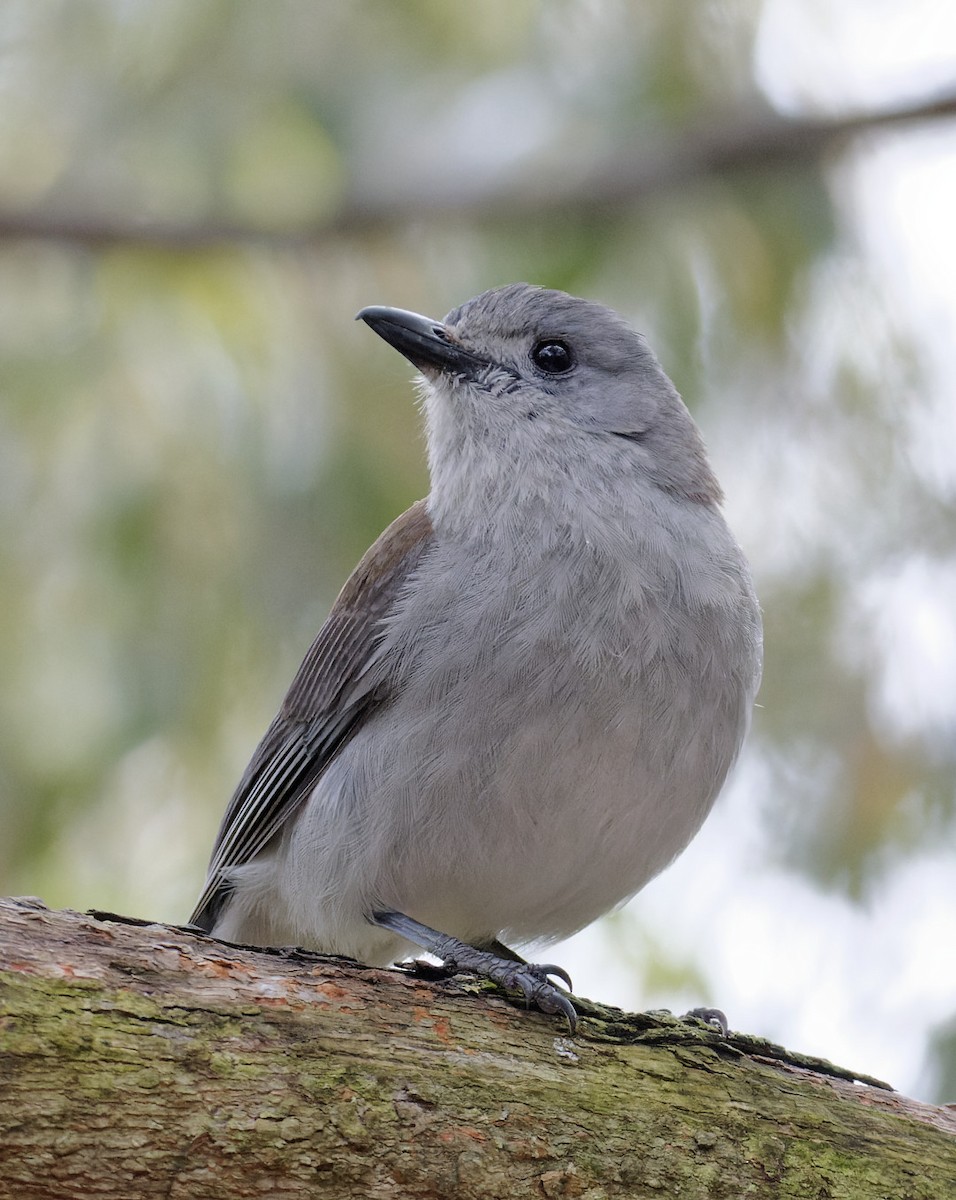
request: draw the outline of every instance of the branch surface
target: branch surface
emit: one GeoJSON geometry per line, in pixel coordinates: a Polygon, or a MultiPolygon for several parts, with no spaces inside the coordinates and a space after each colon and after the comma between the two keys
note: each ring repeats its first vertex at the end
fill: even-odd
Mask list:
{"type": "Polygon", "coordinates": [[[487,986],[451,981],[436,983],[304,952],[270,953],[229,946],[183,929],[108,916],[49,911],[36,900],[0,901],[0,1197],[53,1200],[87,1196],[110,1198],[340,1197],[581,1198],[681,1196],[684,1200],[837,1196],[860,1200],[939,1200],[956,1174],[956,1112],[924,1105],[824,1064],[795,1058],[769,1043],[681,1022],[665,1013],[630,1015],[581,1002],[580,1032],[570,1039],[555,1019],[516,1008],[487,986]]]}

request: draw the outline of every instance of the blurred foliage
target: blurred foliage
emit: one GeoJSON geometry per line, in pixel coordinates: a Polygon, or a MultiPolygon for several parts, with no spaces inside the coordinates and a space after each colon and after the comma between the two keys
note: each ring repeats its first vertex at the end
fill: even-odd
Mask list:
{"type": "MultiPolygon", "coordinates": [[[[881,622],[881,598],[915,556],[938,573],[956,554],[953,492],[931,474],[917,448],[932,417],[914,332],[876,285],[841,201],[839,175],[822,162],[699,177],[616,212],[416,219],[413,197],[509,183],[515,193],[540,170],[579,172],[595,159],[675,141],[686,124],[765,107],[753,78],[752,47],[763,7],[758,1],[490,0],[481,4],[211,0],[9,0],[0,11],[0,206],[6,211],[245,226],[268,233],[314,228],[364,197],[413,203],[394,227],[286,245],[224,239],[217,247],[85,246],[69,239],[0,241],[0,890],[39,893],[51,904],[94,905],[179,920],[188,911],[224,801],[345,574],[382,526],[428,487],[408,370],[351,320],[364,303],[391,303],[437,315],[488,286],[522,278],[603,299],[644,329],[705,429],[729,497],[731,516],[752,558],[766,615],[767,672],[750,752],[764,764],[767,853],[824,885],[864,898],[901,856],[954,837],[954,707],[920,722],[893,705],[894,625],[881,622]]],[[[696,971],[646,936],[642,953],[650,982],[694,981],[696,971]]]]}

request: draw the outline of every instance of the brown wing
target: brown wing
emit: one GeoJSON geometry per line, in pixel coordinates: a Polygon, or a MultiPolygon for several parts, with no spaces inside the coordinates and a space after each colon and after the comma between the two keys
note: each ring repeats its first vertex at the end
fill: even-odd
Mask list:
{"type": "Polygon", "coordinates": [[[429,548],[433,530],[423,501],[419,501],[389,526],[366,553],[349,578],[299,668],[279,712],[257,748],[227,808],[214,845],[205,887],[190,920],[192,924],[211,931],[230,890],[226,874],[230,868],[248,862],[263,850],[309,794],[333,758],[370,713],[387,701],[387,685],[361,686],[381,639],[381,624],[402,585],[429,548]]]}

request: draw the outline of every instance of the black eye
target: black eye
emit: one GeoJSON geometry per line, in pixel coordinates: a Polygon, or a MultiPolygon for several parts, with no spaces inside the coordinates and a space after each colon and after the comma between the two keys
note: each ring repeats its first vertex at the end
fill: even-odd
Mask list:
{"type": "Polygon", "coordinates": [[[571,349],[563,340],[549,339],[537,342],[531,352],[531,360],[539,370],[552,375],[565,373],[571,370],[575,364],[571,349]]]}

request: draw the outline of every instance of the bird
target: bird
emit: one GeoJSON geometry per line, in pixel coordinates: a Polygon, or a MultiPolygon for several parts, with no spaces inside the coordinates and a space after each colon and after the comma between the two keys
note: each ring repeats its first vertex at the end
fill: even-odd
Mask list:
{"type": "Polygon", "coordinates": [[[642,335],[604,305],[543,287],[519,282],[487,290],[438,320],[384,305],[365,308],[356,316],[414,366],[426,431],[430,491],[383,531],[345,583],[226,807],[191,924],[222,940],[256,946],[298,946],[386,966],[424,949],[451,971],[471,971],[519,992],[538,1009],[576,1020],[567,973],[554,964],[527,962],[512,945],[543,947],[573,934],[634,896],[684,849],[708,815],[737,756],[749,725],[763,663],[761,617],[747,562],[721,511],[722,495],[697,426],[642,335]]]}

